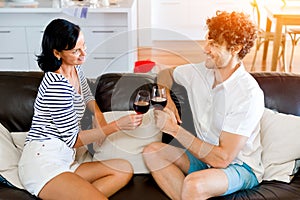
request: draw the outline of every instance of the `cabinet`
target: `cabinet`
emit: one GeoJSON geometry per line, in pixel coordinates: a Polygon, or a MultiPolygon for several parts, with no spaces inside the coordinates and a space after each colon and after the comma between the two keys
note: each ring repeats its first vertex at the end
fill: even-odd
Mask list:
{"type": "Polygon", "coordinates": [[[27,54],[26,37],[25,32],[25,28],[23,27],[16,27],[2,26],[4,27],[0,27],[0,44],[1,42],[0,51],[0,64],[4,69],[8,69],[12,66],[12,70],[20,70],[21,68],[28,69],[27,54]],[[24,63],[24,65],[19,66],[18,63],[24,63]]]}
{"type": "Polygon", "coordinates": [[[80,26],[84,34],[87,47],[87,52],[86,61],[83,65],[83,69],[87,77],[91,78],[95,78],[101,74],[109,72],[132,72],[137,56],[137,38],[136,31],[137,27],[136,18],[136,4],[134,0],[124,1],[119,7],[105,8],[93,8],[88,10],[87,18],[77,18],[65,13],[64,9],[52,8],[0,8],[0,41],[2,45],[0,47],[0,71],[36,71],[40,70],[37,64],[35,55],[41,54],[41,43],[44,27],[52,20],[56,18],[63,18],[71,21],[80,26]]]}

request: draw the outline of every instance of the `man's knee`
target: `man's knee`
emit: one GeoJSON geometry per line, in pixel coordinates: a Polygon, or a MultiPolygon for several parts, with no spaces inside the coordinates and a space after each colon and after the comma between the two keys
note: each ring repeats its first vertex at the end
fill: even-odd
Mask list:
{"type": "Polygon", "coordinates": [[[150,145],[145,146],[142,153],[144,160],[146,164],[149,162],[153,162],[155,160],[157,161],[159,158],[159,153],[158,155],[159,150],[161,147],[161,143],[157,142],[153,142],[153,143],[148,144],[150,145]]]}
{"type": "Polygon", "coordinates": [[[207,195],[205,189],[204,183],[204,179],[199,178],[199,175],[197,175],[197,178],[193,173],[188,175],[185,177],[182,190],[182,199],[205,199],[205,198],[207,195]]]}
{"type": "Polygon", "coordinates": [[[143,152],[143,156],[148,155],[146,154],[151,154],[157,152],[161,147],[161,143],[159,142],[155,142],[151,143],[144,147],[142,154],[143,152]]]}
{"type": "Polygon", "coordinates": [[[170,164],[170,162],[166,156],[169,153],[163,152],[165,151],[164,146],[165,148],[165,144],[158,142],[154,142],[144,147],[142,154],[146,165],[149,169],[150,171],[154,171],[159,170],[170,164]]]}

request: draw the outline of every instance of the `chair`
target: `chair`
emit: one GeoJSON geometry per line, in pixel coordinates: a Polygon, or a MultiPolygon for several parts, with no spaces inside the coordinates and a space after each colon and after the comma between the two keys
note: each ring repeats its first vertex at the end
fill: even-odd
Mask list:
{"type": "Polygon", "coordinates": [[[289,35],[291,39],[291,41],[292,47],[290,60],[289,65],[289,71],[293,70],[292,69],[292,65],[294,53],[295,47],[299,41],[300,39],[300,37],[296,37],[300,35],[300,27],[298,26],[290,26],[292,27],[287,27],[287,32],[289,35]]]}
{"type": "MultiPolygon", "coordinates": [[[[251,71],[255,71],[255,62],[256,60],[257,54],[261,46],[267,42],[274,41],[275,33],[273,32],[266,32],[265,30],[260,27],[260,13],[259,6],[256,0],[252,0],[250,3],[253,8],[253,14],[255,17],[256,22],[258,30],[258,32],[255,47],[255,51],[252,63],[251,70],[251,71]]],[[[282,60],[281,71],[286,71],[285,67],[285,52],[286,36],[284,32],[282,36],[281,47],[281,51],[278,58],[278,63],[280,60],[281,59],[282,60]]],[[[263,56],[263,63],[266,63],[266,54],[264,58],[263,56]]]]}

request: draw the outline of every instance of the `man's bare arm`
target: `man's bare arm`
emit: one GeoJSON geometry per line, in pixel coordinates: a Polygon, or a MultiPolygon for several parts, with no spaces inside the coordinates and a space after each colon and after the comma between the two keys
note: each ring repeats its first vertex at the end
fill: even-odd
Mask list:
{"type": "Polygon", "coordinates": [[[157,84],[158,84],[165,87],[166,88],[167,98],[167,105],[166,107],[170,109],[175,115],[177,122],[182,123],[182,122],[179,115],[177,108],[171,97],[170,91],[172,86],[174,82],[173,73],[176,67],[172,67],[165,69],[159,72],[157,76],[157,84]]]}

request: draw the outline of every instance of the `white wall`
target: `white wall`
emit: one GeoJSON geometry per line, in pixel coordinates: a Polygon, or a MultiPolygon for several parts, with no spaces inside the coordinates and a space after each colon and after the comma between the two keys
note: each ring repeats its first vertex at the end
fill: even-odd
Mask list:
{"type": "Polygon", "coordinates": [[[250,4],[250,0],[205,0],[207,1],[199,0],[152,0],[151,9],[151,16],[152,38],[154,40],[187,40],[185,39],[200,40],[204,38],[206,31],[205,22],[207,18],[215,14],[216,10],[225,10],[230,11],[234,10],[246,12],[250,14],[252,11],[250,4]]]}
{"type": "Polygon", "coordinates": [[[151,46],[152,41],[151,34],[152,21],[151,16],[151,1],[153,0],[137,0],[138,6],[138,42],[139,46],[151,46]]]}

